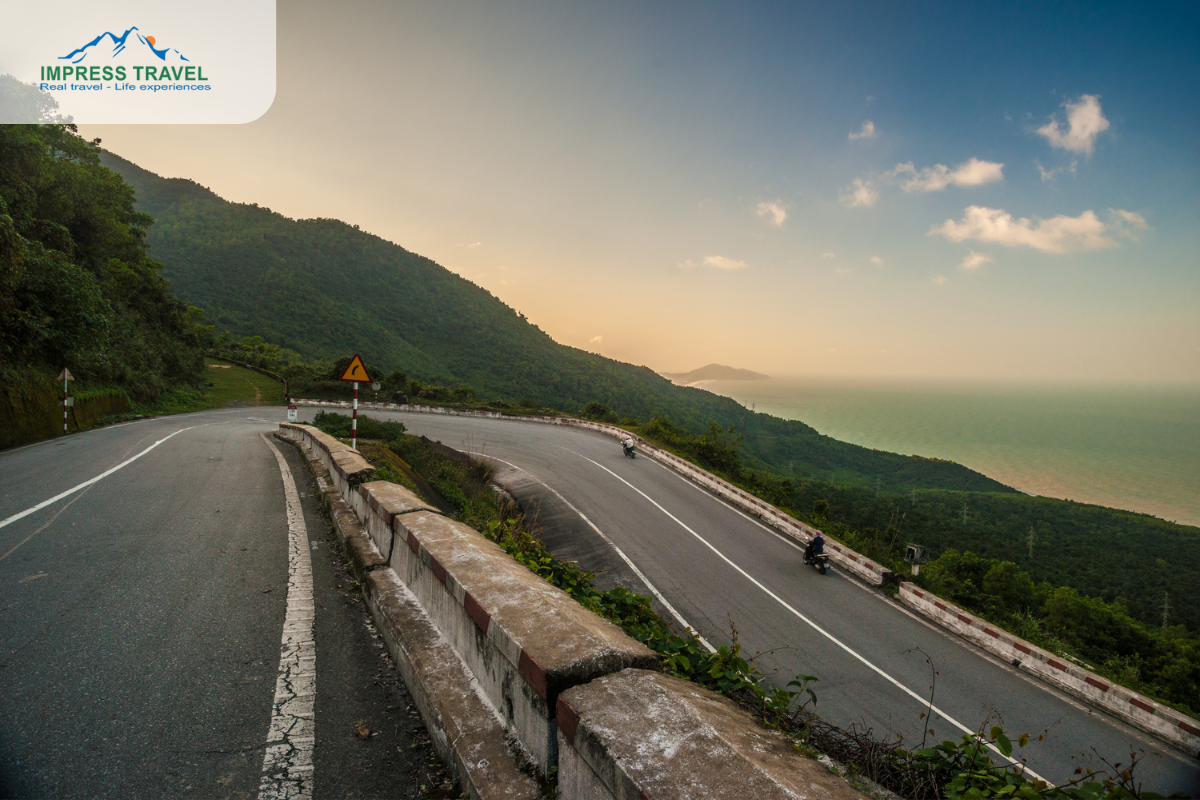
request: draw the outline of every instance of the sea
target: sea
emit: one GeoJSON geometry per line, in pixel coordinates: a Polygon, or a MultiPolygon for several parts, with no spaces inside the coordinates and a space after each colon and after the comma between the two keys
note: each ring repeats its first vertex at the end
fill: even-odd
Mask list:
{"type": "Polygon", "coordinates": [[[748,381],[703,381],[693,385],[733,399],[754,410],[801,421],[832,438],[882,450],[953,460],[1029,494],[1068,499],[1141,512],[1186,525],[1200,526],[1200,384],[1005,384],[989,382],[815,377],[783,377],[748,381]]]}

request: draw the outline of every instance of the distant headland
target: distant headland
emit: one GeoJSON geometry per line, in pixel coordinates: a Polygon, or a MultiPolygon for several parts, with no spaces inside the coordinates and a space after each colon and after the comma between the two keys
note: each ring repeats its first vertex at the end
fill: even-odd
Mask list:
{"type": "Polygon", "coordinates": [[[769,379],[770,376],[748,370],[713,363],[686,373],[660,373],[665,377],[677,384],[690,384],[707,380],[756,380],[769,379]]]}

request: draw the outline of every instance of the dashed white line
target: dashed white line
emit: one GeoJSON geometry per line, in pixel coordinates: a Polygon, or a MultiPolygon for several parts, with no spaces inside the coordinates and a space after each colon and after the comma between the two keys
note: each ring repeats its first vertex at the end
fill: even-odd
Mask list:
{"type": "Polygon", "coordinates": [[[309,800],[313,795],[313,752],[315,740],[314,704],[316,683],[315,644],[312,633],[314,614],[310,549],[300,500],[292,475],[282,454],[264,434],[260,434],[278,461],[284,485],[289,533],[289,576],[286,612],[282,637],[280,663],[259,791],[259,800],[309,800]]]}

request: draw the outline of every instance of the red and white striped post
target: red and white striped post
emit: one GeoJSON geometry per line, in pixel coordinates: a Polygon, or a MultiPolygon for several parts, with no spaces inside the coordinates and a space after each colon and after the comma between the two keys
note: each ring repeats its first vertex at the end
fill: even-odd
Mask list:
{"type": "Polygon", "coordinates": [[[353,383],[354,393],[352,412],[352,449],[356,450],[357,413],[358,407],[358,383],[357,381],[353,383]]]}
{"type": "Polygon", "coordinates": [[[58,377],[63,381],[63,398],[62,402],[63,410],[63,430],[65,436],[68,431],[68,411],[70,404],[68,390],[68,382],[76,380],[66,367],[58,377]]]}

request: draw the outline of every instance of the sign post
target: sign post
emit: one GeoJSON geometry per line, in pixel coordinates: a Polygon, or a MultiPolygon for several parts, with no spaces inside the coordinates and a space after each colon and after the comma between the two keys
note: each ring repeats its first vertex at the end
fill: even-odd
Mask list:
{"type": "Polygon", "coordinates": [[[69,369],[65,368],[57,378],[63,381],[63,428],[64,436],[68,431],[68,408],[74,404],[70,401],[74,399],[68,396],[68,382],[72,382],[76,379],[70,374],[69,369]]]}
{"type": "Polygon", "coordinates": [[[358,382],[369,380],[369,374],[360,356],[355,354],[346,368],[339,380],[353,383],[354,391],[354,396],[352,410],[352,420],[351,443],[352,449],[356,450],[357,430],[358,382]]]}

